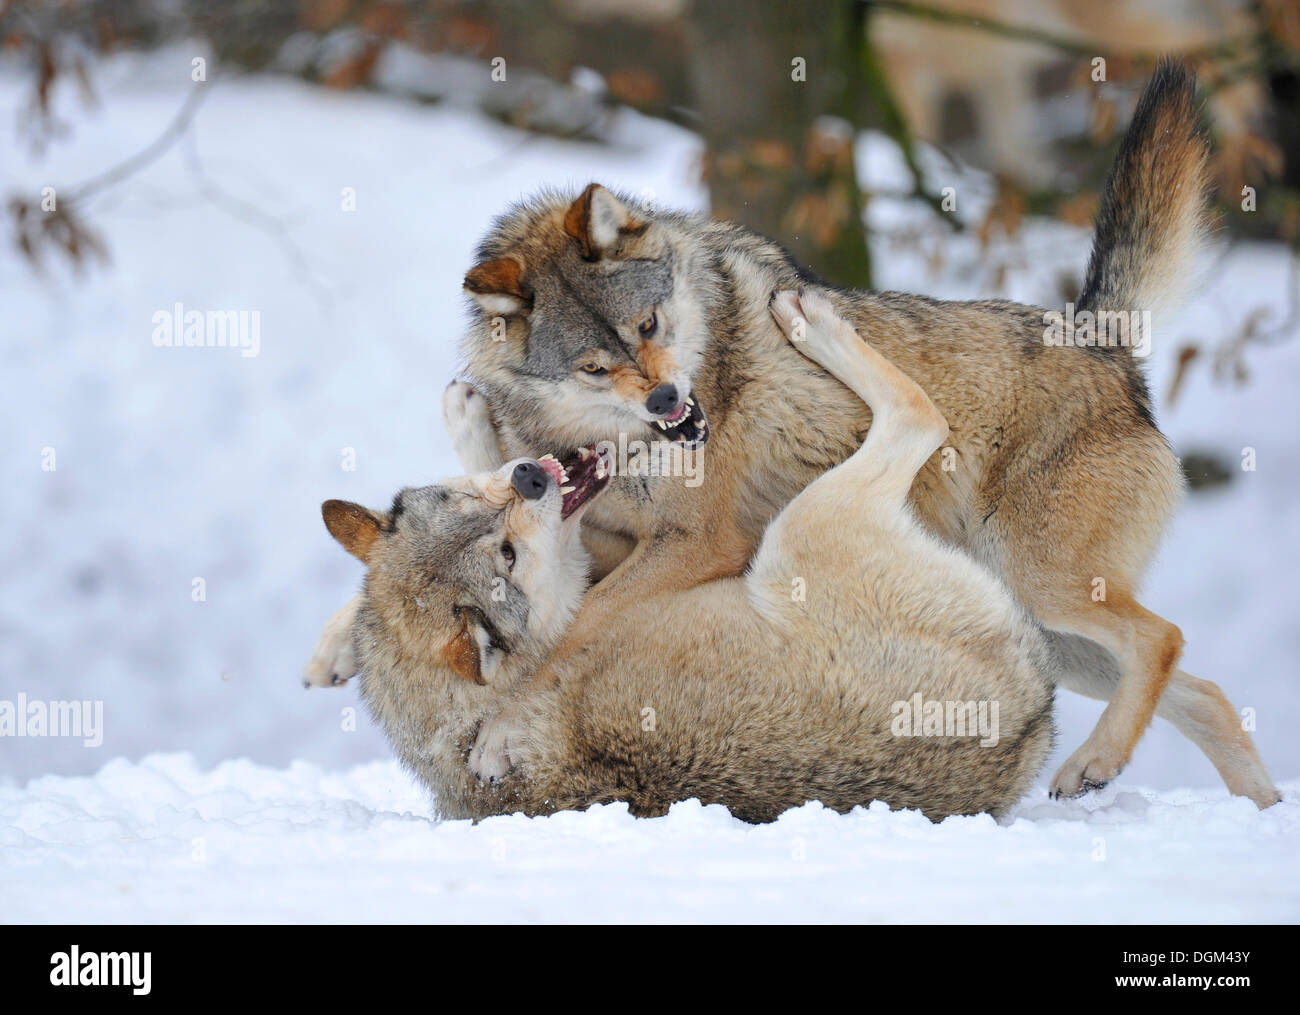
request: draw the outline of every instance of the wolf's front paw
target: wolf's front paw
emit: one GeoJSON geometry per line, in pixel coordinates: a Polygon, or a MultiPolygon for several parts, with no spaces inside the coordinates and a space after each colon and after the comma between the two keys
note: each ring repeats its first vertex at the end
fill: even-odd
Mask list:
{"type": "Polygon", "coordinates": [[[309,688],[313,686],[323,687],[342,686],[349,678],[357,673],[360,667],[353,645],[351,632],[358,608],[358,599],[354,598],[337,611],[326,623],[318,643],[303,673],[303,686],[309,688]]]}
{"type": "Polygon", "coordinates": [[[1090,737],[1061,767],[1052,780],[1049,795],[1054,798],[1075,797],[1103,788],[1121,773],[1125,759],[1115,752],[1095,743],[1090,737]]]}
{"type": "Polygon", "coordinates": [[[491,470],[503,464],[495,428],[486,399],[465,381],[453,381],[443,395],[443,420],[457,456],[465,470],[471,473],[491,470]]]}
{"type": "Polygon", "coordinates": [[[513,766],[509,751],[510,744],[522,733],[521,725],[505,716],[498,716],[484,722],[469,756],[469,769],[481,782],[494,783],[505,777],[513,766]]]}

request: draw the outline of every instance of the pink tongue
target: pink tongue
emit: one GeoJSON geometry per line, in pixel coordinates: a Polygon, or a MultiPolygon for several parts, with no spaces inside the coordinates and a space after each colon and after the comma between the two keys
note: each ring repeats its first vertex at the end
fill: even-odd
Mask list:
{"type": "Polygon", "coordinates": [[[560,464],[552,459],[538,460],[543,469],[555,482],[557,486],[563,486],[563,473],[560,464]]]}
{"type": "Polygon", "coordinates": [[[665,417],[665,420],[669,422],[676,422],[685,416],[687,409],[686,403],[684,401],[673,413],[665,417]]]}

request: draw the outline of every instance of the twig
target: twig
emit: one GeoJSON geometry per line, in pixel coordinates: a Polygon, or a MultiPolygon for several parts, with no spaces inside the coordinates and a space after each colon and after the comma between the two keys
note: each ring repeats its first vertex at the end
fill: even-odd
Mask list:
{"type": "Polygon", "coordinates": [[[206,172],[199,155],[194,135],[192,133],[185,148],[186,162],[202,195],[212,204],[222,209],[235,218],[252,225],[270,236],[279,246],[292,265],[296,275],[313,292],[322,309],[328,309],[332,302],[332,293],[315,275],[284,221],[233,194],[214,181],[206,172]]]}
{"type": "Polygon", "coordinates": [[[109,188],[160,157],[182,137],[211,86],[205,82],[196,84],[167,128],[146,147],[98,176],[90,179],[73,190],[69,197],[71,201],[80,202],[98,192],[109,188]]]}

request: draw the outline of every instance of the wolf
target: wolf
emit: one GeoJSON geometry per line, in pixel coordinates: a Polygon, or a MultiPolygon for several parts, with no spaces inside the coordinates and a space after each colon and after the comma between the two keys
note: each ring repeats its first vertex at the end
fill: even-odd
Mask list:
{"type": "MultiPolygon", "coordinates": [[[[634,815],[657,816],[683,798],[724,804],[745,821],[765,822],[811,799],[842,812],[878,799],[931,817],[986,812],[1001,815],[1024,794],[1051,750],[1053,688],[1044,637],[998,578],[918,524],[907,498],[916,474],[946,437],[948,424],[922,390],[854,331],[820,294],[786,292],[771,303],[776,328],[799,336],[799,350],[871,405],[875,420],[862,446],[812,483],[775,516],[746,574],[652,595],[617,626],[592,635],[582,656],[554,664],[549,655],[573,623],[579,623],[590,558],[578,534],[581,519],[610,481],[602,456],[581,453],[568,466],[550,456],[499,463],[497,468],[398,495],[387,513],[330,500],[321,509],[329,532],[368,567],[356,628],[363,698],[407,766],[431,789],[444,816],[476,818],[512,811],[536,814],[625,800],[634,815]],[[979,704],[997,718],[993,731],[943,727],[938,706],[979,704]],[[508,704],[518,719],[497,763],[478,733],[485,720],[508,704]],[[921,740],[898,717],[913,698],[935,708],[921,740]],[[648,608],[655,623],[637,622],[648,608]]],[[[466,390],[452,410],[461,454],[475,462],[473,433],[493,439],[484,403],[466,390]]]]}
{"type": "MultiPolygon", "coordinates": [[[[1177,626],[1141,605],[1137,589],[1184,489],[1179,463],[1156,424],[1143,374],[1129,347],[1051,343],[1045,326],[1050,311],[1001,300],[950,302],[902,293],[846,291],[824,283],[793,262],[778,244],[732,223],[639,206],[594,183],[580,193],[545,192],[510,209],[492,228],[464,282],[474,313],[462,345],[467,378],[493,408],[496,446],[481,450],[495,460],[552,452],[565,456],[623,436],[674,442],[703,455],[704,481],[692,487],[673,476],[619,475],[585,517],[581,531],[598,579],[555,657],[580,655],[588,639],[660,594],[740,574],[750,563],[768,524],[812,480],[850,457],[871,430],[873,414],[846,386],[791,347],[767,310],[773,291],[801,288],[824,295],[853,328],[923,388],[950,423],[949,441],[919,469],[909,497],[925,528],[1000,575],[1046,632],[1058,685],[1108,703],[1094,730],[1053,776],[1052,795],[1079,796],[1116,778],[1155,713],[1169,720],[1205,753],[1230,789],[1264,807],[1280,799],[1246,730],[1219,686],[1177,669],[1184,638],[1177,626]]],[[[1154,311],[1172,300],[1189,277],[1206,229],[1207,145],[1196,125],[1195,77],[1177,62],[1162,61],[1146,86],[1106,184],[1078,310],[1096,315],[1154,311]]],[[[356,602],[341,610],[307,669],[311,683],[346,677],[357,664],[344,632],[356,602]]]]}

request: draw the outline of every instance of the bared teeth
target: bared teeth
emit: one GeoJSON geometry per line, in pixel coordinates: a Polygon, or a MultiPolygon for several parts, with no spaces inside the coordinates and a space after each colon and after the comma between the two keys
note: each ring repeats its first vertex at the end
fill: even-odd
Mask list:
{"type": "Polygon", "coordinates": [[[686,400],[686,404],[690,407],[694,407],[695,404],[692,398],[688,396],[686,400]]]}
{"type": "Polygon", "coordinates": [[[575,491],[576,487],[572,486],[562,486],[561,489],[561,493],[566,495],[571,493],[575,491]]]}
{"type": "Polygon", "coordinates": [[[578,449],[580,460],[584,461],[590,458],[595,453],[585,446],[578,449]]]}

